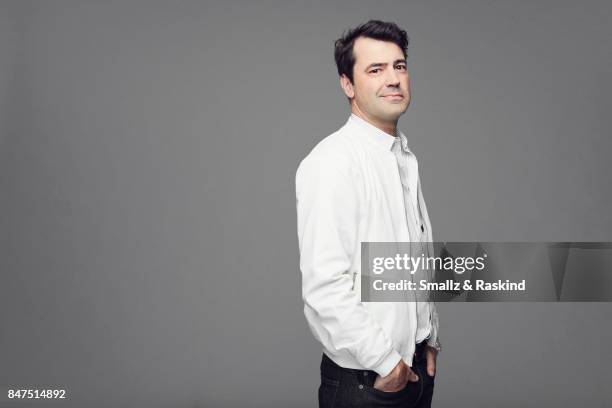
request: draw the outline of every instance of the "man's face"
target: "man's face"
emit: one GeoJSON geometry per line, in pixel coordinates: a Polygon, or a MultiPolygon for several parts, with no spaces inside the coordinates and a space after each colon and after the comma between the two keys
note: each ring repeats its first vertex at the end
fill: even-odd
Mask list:
{"type": "Polygon", "coordinates": [[[352,85],[345,76],[343,82],[343,88],[346,94],[357,107],[366,117],[376,122],[395,123],[398,119],[407,109],[410,102],[410,79],[405,58],[401,48],[394,43],[363,37],[359,37],[355,42],[353,48],[353,54],[355,58],[355,63],[353,71],[354,82],[352,85]]]}

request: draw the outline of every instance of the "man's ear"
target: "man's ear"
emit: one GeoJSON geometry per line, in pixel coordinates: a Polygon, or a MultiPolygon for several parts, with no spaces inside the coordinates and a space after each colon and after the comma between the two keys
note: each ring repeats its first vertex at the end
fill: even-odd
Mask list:
{"type": "Polygon", "coordinates": [[[355,96],[353,85],[345,74],[340,75],[340,84],[342,89],[346,96],[350,99],[351,99],[355,96]]]}

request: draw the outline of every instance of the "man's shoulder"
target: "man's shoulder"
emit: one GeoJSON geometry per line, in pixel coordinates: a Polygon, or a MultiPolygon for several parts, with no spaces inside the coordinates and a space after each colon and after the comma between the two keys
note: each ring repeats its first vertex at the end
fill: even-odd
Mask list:
{"type": "Polygon", "coordinates": [[[332,168],[347,171],[355,167],[357,159],[355,151],[358,140],[351,136],[350,128],[346,123],[344,126],[320,140],[302,160],[298,167],[298,173],[301,168],[307,167],[332,168]]]}

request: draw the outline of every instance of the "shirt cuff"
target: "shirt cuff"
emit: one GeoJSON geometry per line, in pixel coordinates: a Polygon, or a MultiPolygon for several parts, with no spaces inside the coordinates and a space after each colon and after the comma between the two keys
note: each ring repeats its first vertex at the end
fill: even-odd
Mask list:
{"type": "Polygon", "coordinates": [[[373,371],[377,372],[381,377],[385,377],[390,374],[402,358],[400,354],[394,349],[393,349],[391,353],[386,357],[378,365],[373,368],[373,371]]]}

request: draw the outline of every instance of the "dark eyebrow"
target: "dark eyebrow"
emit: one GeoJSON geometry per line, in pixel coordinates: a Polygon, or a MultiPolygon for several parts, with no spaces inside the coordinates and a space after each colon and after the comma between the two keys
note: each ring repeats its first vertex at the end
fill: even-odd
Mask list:
{"type": "MultiPolygon", "coordinates": [[[[376,68],[383,67],[387,66],[387,63],[372,63],[366,67],[366,71],[370,70],[372,68],[376,68]]],[[[403,63],[405,64],[407,63],[405,59],[398,59],[393,62],[393,65],[395,65],[399,63],[403,63]]]]}

